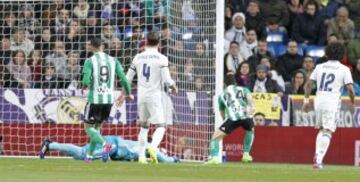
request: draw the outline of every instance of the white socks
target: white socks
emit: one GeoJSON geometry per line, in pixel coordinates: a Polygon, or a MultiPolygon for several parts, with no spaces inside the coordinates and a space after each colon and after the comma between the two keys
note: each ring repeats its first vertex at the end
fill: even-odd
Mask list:
{"type": "Polygon", "coordinates": [[[157,127],[153,134],[152,139],[151,147],[154,149],[157,149],[159,146],[162,140],[165,133],[165,127],[157,127]]]}
{"type": "Polygon", "coordinates": [[[323,159],[328,149],[331,139],[331,134],[327,132],[319,131],[316,140],[316,150],[315,155],[316,157],[315,162],[322,165],[323,159]]]}
{"type": "Polygon", "coordinates": [[[139,147],[139,159],[141,158],[145,158],[145,152],[147,140],[148,134],[148,130],[150,129],[146,128],[140,127],[140,131],[138,135],[139,147]]]}

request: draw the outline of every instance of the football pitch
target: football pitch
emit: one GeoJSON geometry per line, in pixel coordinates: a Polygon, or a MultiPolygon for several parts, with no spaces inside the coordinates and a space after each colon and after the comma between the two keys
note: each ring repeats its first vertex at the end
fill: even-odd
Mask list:
{"type": "Polygon", "coordinates": [[[104,163],[100,161],[95,161],[91,164],[87,164],[82,161],[77,161],[69,159],[48,159],[44,160],[34,159],[6,158],[0,158],[0,181],[3,182],[96,182],[221,182],[240,181],[253,182],[258,182],[262,181],[267,182],[285,182],[289,181],[294,182],[299,181],[303,182],[314,181],[318,182],[322,181],[327,182],[360,182],[360,167],[327,165],[325,169],[321,170],[313,170],[310,165],[276,164],[252,163],[253,164],[227,163],[220,165],[205,166],[199,163],[162,164],[154,165],[142,165],[137,163],[123,162],[112,162],[104,163]]]}

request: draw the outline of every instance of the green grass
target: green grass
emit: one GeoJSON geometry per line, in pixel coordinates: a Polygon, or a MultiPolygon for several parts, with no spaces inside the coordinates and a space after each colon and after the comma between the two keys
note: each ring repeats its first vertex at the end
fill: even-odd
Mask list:
{"type": "Polygon", "coordinates": [[[360,168],[349,166],[332,166],[328,165],[324,170],[313,170],[310,165],[276,164],[252,163],[254,164],[229,163],[213,166],[205,166],[201,164],[192,164],[188,163],[176,164],[142,165],[136,163],[122,162],[113,162],[103,163],[100,161],[96,161],[90,164],[85,164],[84,162],[67,159],[48,159],[44,160],[32,159],[4,158],[0,158],[0,181],[3,182],[58,182],[120,182],[199,182],[244,181],[248,182],[257,181],[271,182],[272,181],[281,182],[292,181],[290,182],[302,181],[307,182],[314,181],[318,182],[322,181],[327,182],[343,182],[360,181],[360,168]]]}

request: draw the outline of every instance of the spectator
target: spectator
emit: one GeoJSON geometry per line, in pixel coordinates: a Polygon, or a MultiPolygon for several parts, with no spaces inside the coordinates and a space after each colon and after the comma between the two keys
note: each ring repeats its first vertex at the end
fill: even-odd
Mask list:
{"type": "Polygon", "coordinates": [[[79,60],[80,56],[79,52],[74,51],[70,51],[67,56],[67,60],[66,63],[67,63],[65,71],[64,82],[64,87],[67,88],[78,88],[79,83],[78,83],[80,78],[81,70],[79,63],[79,60]]]}
{"type": "Polygon", "coordinates": [[[360,84],[360,59],[358,59],[354,70],[353,75],[354,82],[357,82],[355,83],[360,84]]]}
{"type": "Polygon", "coordinates": [[[294,77],[292,79],[291,84],[287,84],[286,91],[285,93],[287,94],[291,94],[304,95],[304,86],[306,82],[306,75],[304,71],[302,70],[298,70],[294,72],[294,77]]]}
{"type": "Polygon", "coordinates": [[[16,16],[12,13],[11,12],[6,14],[5,14],[3,23],[1,27],[1,31],[2,35],[6,36],[10,36],[11,32],[15,27],[17,24],[17,20],[16,16]]]}
{"type": "Polygon", "coordinates": [[[26,56],[24,51],[19,49],[19,50],[14,51],[12,55],[12,59],[6,66],[6,67],[11,75],[12,74],[15,80],[19,83],[22,88],[30,88],[31,84],[31,71],[29,66],[27,65],[26,60],[26,56]]]}
{"type": "MultiPolygon", "coordinates": [[[[122,47],[121,43],[122,44],[120,40],[116,37],[112,39],[111,44],[109,50],[109,55],[110,55],[117,58],[122,58],[123,54],[122,56],[122,47]]],[[[123,62],[122,64],[125,68],[123,69],[127,70],[127,66],[131,65],[130,64],[130,62],[123,62]]]]}
{"type": "Polygon", "coordinates": [[[305,12],[298,15],[295,19],[292,28],[292,37],[295,41],[304,45],[305,46],[310,44],[315,45],[324,45],[325,43],[325,32],[323,19],[321,17],[318,13],[319,8],[317,3],[312,0],[310,0],[305,3],[305,12]]]}
{"type": "Polygon", "coordinates": [[[66,32],[67,26],[71,21],[70,14],[69,10],[63,8],[59,10],[55,19],[51,22],[50,27],[52,27],[52,34],[56,35],[58,39],[62,39],[64,36],[66,32]]]}
{"type": "Polygon", "coordinates": [[[184,88],[191,89],[193,87],[193,83],[195,80],[195,75],[196,75],[194,71],[195,70],[194,67],[193,62],[191,58],[189,58],[187,59],[182,72],[184,73],[180,75],[181,86],[179,87],[184,88]]]}
{"type": "Polygon", "coordinates": [[[19,18],[19,26],[24,29],[26,33],[29,37],[27,38],[31,38],[36,34],[37,34],[41,32],[41,25],[39,21],[35,18],[34,9],[31,5],[26,4],[21,7],[21,12],[19,18]]]}
{"type": "Polygon", "coordinates": [[[231,5],[234,9],[234,12],[246,12],[246,10],[251,0],[240,0],[242,1],[236,0],[229,0],[231,5]]]}
{"type": "Polygon", "coordinates": [[[253,55],[254,51],[254,50],[257,46],[258,42],[257,43],[257,38],[256,31],[251,29],[252,30],[248,30],[246,34],[245,40],[240,46],[240,51],[243,56],[246,60],[251,56],[253,55]]]}
{"type": "Polygon", "coordinates": [[[109,48],[111,44],[112,39],[116,37],[115,34],[114,27],[109,23],[105,23],[103,26],[101,36],[101,38],[104,43],[106,48],[109,48]]]}
{"type": "Polygon", "coordinates": [[[301,55],[298,54],[298,50],[297,43],[294,41],[289,41],[287,49],[287,53],[279,57],[276,66],[278,71],[283,78],[285,82],[290,82],[294,71],[295,71],[301,68],[303,63],[303,59],[301,55]]]}
{"type": "Polygon", "coordinates": [[[11,56],[11,52],[10,47],[11,49],[11,43],[9,38],[5,37],[4,36],[1,40],[1,44],[0,57],[0,64],[2,65],[6,65],[10,62],[11,56]]]}
{"type": "Polygon", "coordinates": [[[302,68],[306,75],[306,78],[307,80],[310,79],[310,76],[313,71],[315,67],[314,61],[312,57],[309,56],[305,56],[304,59],[303,63],[302,68]]]}
{"type": "Polygon", "coordinates": [[[292,29],[291,25],[293,24],[294,20],[298,14],[304,13],[302,12],[304,11],[302,3],[301,4],[300,0],[288,0],[288,5],[289,13],[290,17],[288,26],[287,27],[288,31],[291,32],[292,32],[291,27],[292,29]]]}
{"type": "Polygon", "coordinates": [[[277,71],[274,69],[273,64],[270,57],[266,57],[266,56],[262,58],[260,62],[260,65],[265,65],[267,66],[269,71],[268,70],[268,75],[271,79],[276,81],[279,86],[281,87],[282,91],[285,91],[285,83],[281,75],[279,75],[277,71]]]}
{"type": "Polygon", "coordinates": [[[46,63],[44,67],[44,73],[41,79],[41,82],[38,82],[35,86],[35,88],[50,89],[56,89],[63,88],[63,84],[62,80],[58,79],[56,76],[56,67],[51,63],[46,63]]]}
{"type": "Polygon", "coordinates": [[[35,49],[40,50],[42,50],[43,54],[44,58],[45,57],[50,54],[51,48],[52,45],[55,39],[51,34],[50,28],[45,27],[44,29],[43,27],[42,33],[41,35],[36,37],[35,40],[35,49]]]}
{"type": "Polygon", "coordinates": [[[171,40],[172,36],[171,31],[165,23],[162,27],[160,35],[161,41],[160,48],[160,52],[163,54],[168,54],[169,46],[170,45],[168,45],[171,40]]]}
{"type": "Polygon", "coordinates": [[[262,112],[258,112],[254,114],[253,121],[255,126],[265,126],[266,121],[265,114],[261,113],[262,112]]]}
{"type": "Polygon", "coordinates": [[[225,22],[224,20],[225,24],[225,31],[229,30],[232,26],[232,21],[233,11],[231,7],[230,6],[226,6],[225,11],[225,22]]]}
{"type": "Polygon", "coordinates": [[[131,37],[130,38],[130,39],[125,40],[124,53],[125,54],[124,57],[125,57],[132,60],[135,55],[140,52],[140,45],[143,40],[142,33],[140,26],[134,26],[132,30],[133,32],[131,37]]]}
{"type": "Polygon", "coordinates": [[[91,57],[93,54],[90,40],[86,41],[82,46],[82,49],[80,53],[80,65],[83,66],[85,62],[86,58],[91,57]]]}
{"type": "Polygon", "coordinates": [[[360,37],[352,40],[351,40],[347,47],[347,51],[350,63],[354,66],[357,65],[358,60],[360,60],[360,37]]]}
{"type": "Polygon", "coordinates": [[[268,44],[266,40],[267,39],[260,39],[258,42],[257,48],[252,56],[249,57],[248,60],[251,66],[251,70],[255,70],[256,66],[260,64],[260,62],[261,58],[265,56],[270,57],[272,57],[270,52],[268,50],[268,44]]]}
{"type": "Polygon", "coordinates": [[[354,37],[360,38],[360,5],[360,1],[358,0],[344,0],[345,4],[349,11],[350,19],[354,21],[355,28],[354,33],[354,37]]]}
{"type": "Polygon", "coordinates": [[[259,37],[262,38],[264,37],[263,32],[265,28],[264,18],[260,12],[259,3],[257,0],[250,0],[249,4],[247,8],[245,16],[246,18],[246,23],[245,25],[247,30],[254,29],[259,37]]]}
{"type": "Polygon", "coordinates": [[[57,78],[61,78],[62,80],[65,76],[66,64],[67,57],[66,59],[65,47],[64,42],[57,40],[53,45],[52,53],[45,57],[45,63],[48,64],[50,63],[55,66],[56,73],[55,71],[55,73],[57,78]]]}
{"type": "Polygon", "coordinates": [[[269,18],[274,18],[278,23],[279,21],[280,26],[284,26],[285,28],[288,24],[289,22],[289,13],[287,5],[284,0],[259,0],[260,10],[265,19],[265,23],[266,21],[267,23],[269,18]]]}
{"type": "Polygon", "coordinates": [[[327,36],[334,34],[337,36],[339,42],[345,44],[343,43],[347,44],[353,37],[353,33],[355,28],[354,23],[353,21],[348,18],[349,17],[349,13],[346,7],[341,7],[337,10],[336,17],[331,19],[329,22],[327,32],[327,36]]]}
{"type": "Polygon", "coordinates": [[[171,43],[169,47],[169,52],[166,54],[171,55],[184,55],[182,56],[169,56],[169,62],[172,63],[176,63],[185,64],[185,58],[183,57],[186,57],[185,54],[184,42],[182,41],[176,40],[169,43],[171,43]]]}
{"type": "Polygon", "coordinates": [[[85,20],[88,16],[88,12],[90,7],[87,1],[88,0],[78,0],[77,4],[74,8],[73,13],[75,17],[81,20],[85,20]]]}
{"type": "MultiPolygon", "coordinates": [[[[177,83],[178,83],[179,79],[177,68],[175,65],[171,64],[169,66],[169,71],[172,79],[177,83]]],[[[182,88],[185,89],[185,87],[182,88]]]]}
{"type": "Polygon", "coordinates": [[[151,26],[156,25],[161,25],[161,23],[165,22],[167,18],[168,14],[168,1],[166,0],[145,0],[145,7],[147,20],[146,24],[149,25],[149,30],[152,30],[153,27],[151,26]]]}
{"type": "Polygon", "coordinates": [[[196,14],[193,8],[192,7],[192,3],[191,1],[193,0],[185,0],[183,1],[182,10],[182,19],[186,22],[188,23],[189,22],[195,21],[197,19],[196,14]]]}
{"type": "Polygon", "coordinates": [[[42,71],[42,55],[40,50],[34,50],[30,52],[29,59],[27,62],[31,70],[32,76],[32,81],[38,82],[39,80],[40,82],[42,71]]]}
{"type": "Polygon", "coordinates": [[[316,0],[316,1],[320,8],[319,9],[319,15],[323,18],[326,25],[327,25],[329,19],[330,19],[336,16],[336,10],[343,4],[343,0],[316,0]]]}
{"type": "Polygon", "coordinates": [[[90,12],[87,19],[86,18],[86,23],[85,30],[88,41],[89,40],[95,37],[100,34],[101,34],[101,27],[100,20],[99,22],[97,17],[96,19],[95,13],[91,12],[90,12]]]}
{"type": "Polygon", "coordinates": [[[243,61],[239,66],[235,75],[235,78],[238,84],[238,85],[246,87],[250,89],[250,76],[252,72],[250,65],[251,64],[247,61],[243,61]]]}
{"type": "Polygon", "coordinates": [[[197,91],[207,91],[208,89],[206,86],[202,77],[196,77],[194,83],[194,90],[197,91]]]}
{"type": "Polygon", "coordinates": [[[225,39],[226,39],[231,42],[232,41],[236,41],[241,45],[243,41],[245,41],[246,28],[245,27],[245,15],[242,13],[235,13],[232,18],[232,28],[229,30],[225,32],[225,39]]]}
{"type": "Polygon", "coordinates": [[[65,7],[65,1],[63,0],[53,0],[49,6],[42,14],[42,25],[46,27],[50,26],[53,23],[51,22],[55,22],[55,20],[59,11],[65,7]]]}
{"type": "Polygon", "coordinates": [[[204,43],[200,42],[198,42],[195,47],[195,53],[193,57],[193,63],[196,69],[195,74],[196,72],[199,76],[203,76],[207,78],[203,80],[205,81],[203,82],[208,82],[211,76],[211,70],[210,70],[213,66],[213,62],[205,53],[205,47],[204,43]]]}
{"type": "Polygon", "coordinates": [[[81,48],[81,43],[84,42],[84,37],[82,37],[82,32],[81,27],[79,22],[74,20],[70,22],[66,29],[65,44],[65,49],[66,51],[75,50],[79,51],[81,48]]]}
{"type": "Polygon", "coordinates": [[[238,68],[238,67],[244,60],[240,52],[240,50],[239,43],[235,41],[232,41],[230,45],[230,51],[225,56],[225,74],[235,74],[235,73],[238,68]]]}
{"type": "Polygon", "coordinates": [[[20,85],[19,84],[13,76],[14,75],[10,74],[8,70],[7,70],[5,65],[1,64],[0,65],[0,88],[16,88],[20,85]]]}
{"type": "Polygon", "coordinates": [[[253,76],[250,80],[250,87],[251,91],[255,92],[264,93],[277,93],[280,95],[282,95],[282,91],[280,87],[275,80],[273,80],[269,77],[267,75],[268,71],[268,67],[265,65],[258,65],[256,69],[256,75],[253,76]]]}
{"type": "Polygon", "coordinates": [[[11,32],[13,33],[11,39],[11,45],[10,49],[13,51],[19,50],[20,49],[24,51],[24,52],[27,57],[34,48],[34,42],[33,42],[25,37],[25,33],[24,30],[16,29],[15,29],[11,32]]]}
{"type": "Polygon", "coordinates": [[[111,0],[102,0],[101,15],[100,14],[101,19],[102,19],[106,21],[110,20],[110,19],[114,18],[114,13],[113,15],[112,7],[113,1],[111,0]]]}

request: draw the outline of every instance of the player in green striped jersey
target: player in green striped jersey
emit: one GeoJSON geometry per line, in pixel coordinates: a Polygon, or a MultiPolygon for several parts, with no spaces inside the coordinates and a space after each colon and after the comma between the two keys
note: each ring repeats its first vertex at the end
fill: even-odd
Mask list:
{"type": "MultiPolygon", "coordinates": [[[[85,126],[86,132],[90,139],[89,150],[85,158],[85,162],[90,162],[97,144],[103,144],[103,154],[102,158],[105,163],[108,159],[109,153],[111,149],[111,145],[105,143],[105,141],[100,133],[100,127],[102,122],[108,119],[114,100],[114,90],[115,74],[120,79],[126,95],[129,96],[130,100],[134,100],[130,92],[131,90],[130,85],[128,81],[121,65],[117,59],[106,54],[102,50],[101,40],[99,38],[95,38],[91,41],[91,45],[94,55],[86,60],[84,66],[82,83],[84,87],[88,87],[89,91],[87,99],[87,104],[85,108],[85,126]]],[[[120,97],[120,105],[123,101],[123,97],[120,97]]]]}
{"type": "Polygon", "coordinates": [[[249,153],[251,149],[253,141],[254,135],[254,124],[252,119],[253,107],[253,103],[250,90],[248,88],[235,85],[235,79],[232,75],[227,77],[225,81],[227,86],[219,97],[218,100],[219,108],[222,118],[226,120],[224,122],[214,133],[212,139],[210,143],[210,156],[207,164],[217,164],[222,162],[219,159],[219,141],[234,130],[239,127],[243,127],[246,131],[244,139],[244,146],[245,144],[242,160],[244,162],[252,162],[252,158],[249,153]]]}

